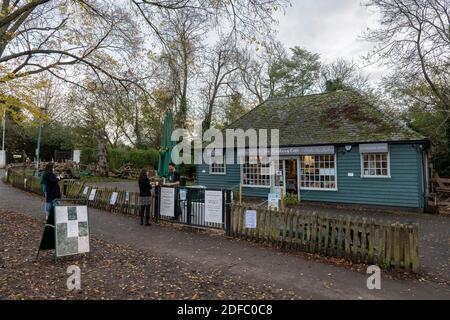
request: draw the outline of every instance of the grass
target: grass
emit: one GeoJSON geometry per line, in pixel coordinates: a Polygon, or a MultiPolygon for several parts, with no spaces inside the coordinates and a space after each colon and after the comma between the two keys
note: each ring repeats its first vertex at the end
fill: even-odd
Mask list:
{"type": "Polygon", "coordinates": [[[81,177],[80,180],[82,182],[115,182],[134,181],[131,179],[125,179],[114,177],[103,177],[93,176],[89,176],[87,177],[81,177]]]}

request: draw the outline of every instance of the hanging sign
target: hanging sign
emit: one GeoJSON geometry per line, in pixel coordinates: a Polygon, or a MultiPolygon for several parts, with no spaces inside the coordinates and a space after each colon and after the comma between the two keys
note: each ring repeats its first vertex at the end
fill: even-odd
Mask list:
{"type": "Polygon", "coordinates": [[[117,201],[117,200],[118,193],[117,192],[113,192],[111,195],[110,201],[110,205],[115,205],[117,201]]]}
{"type": "Polygon", "coordinates": [[[245,215],[245,228],[252,229],[256,229],[257,227],[257,214],[256,210],[246,210],[245,215]]]}
{"type": "Polygon", "coordinates": [[[279,209],[279,205],[280,199],[279,194],[275,193],[269,193],[268,196],[268,209],[271,210],[277,210],[279,209]]]}
{"type": "Polygon", "coordinates": [[[206,190],[205,193],[205,221],[212,223],[223,223],[223,200],[222,191],[218,191],[206,190]]]}
{"type": "Polygon", "coordinates": [[[359,149],[360,153],[387,153],[388,151],[388,144],[386,143],[379,143],[377,144],[361,144],[359,145],[359,149]]]}
{"type": "Polygon", "coordinates": [[[94,201],[96,193],[96,189],[92,189],[89,196],[88,200],[90,201],[94,201]]]}
{"type": "Polygon", "coordinates": [[[161,199],[160,206],[160,211],[162,216],[175,217],[175,188],[173,188],[161,187],[160,194],[161,199]]]}
{"type": "Polygon", "coordinates": [[[179,197],[180,201],[186,201],[187,199],[187,193],[186,189],[180,189],[179,192],[179,197]]]}

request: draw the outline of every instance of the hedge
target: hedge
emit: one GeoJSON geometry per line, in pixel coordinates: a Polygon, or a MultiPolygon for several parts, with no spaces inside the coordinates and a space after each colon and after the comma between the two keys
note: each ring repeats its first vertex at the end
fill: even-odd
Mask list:
{"type": "Polygon", "coordinates": [[[119,148],[115,149],[108,149],[108,160],[109,166],[111,171],[116,170],[127,163],[132,163],[134,168],[140,168],[149,167],[157,168],[159,157],[159,152],[155,149],[148,149],[144,150],[138,149],[134,149],[119,148]]]}

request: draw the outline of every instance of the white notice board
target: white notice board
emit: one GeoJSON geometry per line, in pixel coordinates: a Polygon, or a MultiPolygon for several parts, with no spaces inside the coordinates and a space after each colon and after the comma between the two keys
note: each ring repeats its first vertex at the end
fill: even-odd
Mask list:
{"type": "Polygon", "coordinates": [[[222,191],[217,191],[205,190],[205,222],[216,223],[223,223],[223,200],[222,191]]]}
{"type": "Polygon", "coordinates": [[[110,205],[115,205],[117,201],[118,194],[117,192],[113,192],[111,195],[110,201],[110,205]]]}
{"type": "Polygon", "coordinates": [[[245,215],[245,228],[252,229],[256,229],[257,225],[257,214],[256,210],[246,210],[245,215]]]}
{"type": "Polygon", "coordinates": [[[92,189],[89,196],[88,200],[91,201],[93,201],[95,198],[96,193],[96,189],[92,189]]]}
{"type": "Polygon", "coordinates": [[[160,199],[161,197],[160,206],[160,212],[162,216],[174,217],[175,215],[175,189],[173,188],[161,187],[161,191],[160,199]]]}

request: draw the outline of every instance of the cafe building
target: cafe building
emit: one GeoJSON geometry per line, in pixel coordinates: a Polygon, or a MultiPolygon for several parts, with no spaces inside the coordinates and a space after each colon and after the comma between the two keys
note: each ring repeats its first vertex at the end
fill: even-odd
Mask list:
{"type": "Polygon", "coordinates": [[[280,192],[297,196],[300,201],[390,207],[400,207],[424,211],[426,204],[426,198],[428,194],[430,142],[427,138],[409,128],[399,120],[381,111],[360,94],[350,91],[338,91],[330,93],[270,100],[256,107],[228,127],[230,129],[256,129],[279,129],[279,152],[278,163],[271,163],[251,156],[249,150],[227,150],[223,152],[225,158],[233,151],[235,157],[243,157],[241,164],[203,164],[197,166],[197,181],[199,185],[209,188],[226,189],[242,188],[244,197],[267,198],[269,193],[280,192]]]}

